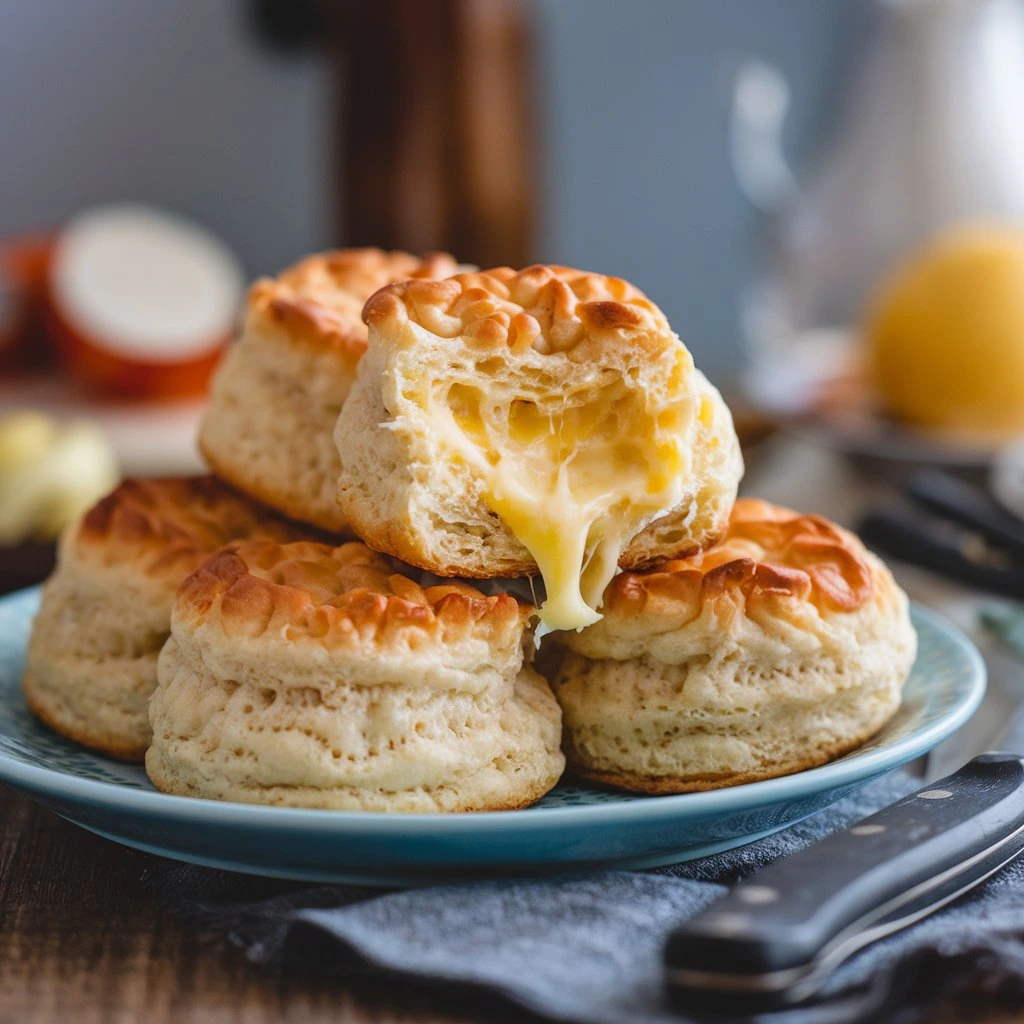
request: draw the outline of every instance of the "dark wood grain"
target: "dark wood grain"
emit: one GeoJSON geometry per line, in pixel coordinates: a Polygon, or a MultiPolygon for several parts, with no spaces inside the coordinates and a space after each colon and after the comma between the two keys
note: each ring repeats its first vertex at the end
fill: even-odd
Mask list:
{"type": "Polygon", "coordinates": [[[206,935],[159,904],[143,883],[143,877],[156,858],[121,847],[72,825],[0,785],[0,1023],[76,1021],[85,1024],[110,1021],[191,1022],[337,1021],[432,1024],[494,1017],[490,1011],[465,1015],[458,1006],[441,1006],[430,992],[403,990],[403,985],[360,982],[358,986],[290,970],[279,975],[251,964],[220,936],[206,935]]]}
{"type": "MultiPolygon", "coordinates": [[[[533,1016],[486,1000],[416,988],[397,980],[341,981],[290,968],[278,974],[250,963],[220,935],[205,934],[161,905],[142,880],[159,860],[92,835],[0,785],[0,1024],[131,1022],[189,1024],[262,1024],[273,1021],[346,1022],[357,1024],[454,1024],[478,1021],[523,1023],[533,1016]]],[[[1022,1020],[1019,1012],[973,1002],[924,1016],[929,1024],[959,1024],[966,1021],[1003,1024],[1022,1020]]]]}
{"type": "Polygon", "coordinates": [[[462,260],[486,266],[523,266],[532,259],[537,200],[536,173],[540,137],[535,124],[533,62],[528,6],[516,0],[378,0],[373,2],[323,0],[337,80],[337,102],[340,120],[336,158],[340,174],[340,236],[346,245],[377,245],[423,251],[445,248],[462,260]]]}

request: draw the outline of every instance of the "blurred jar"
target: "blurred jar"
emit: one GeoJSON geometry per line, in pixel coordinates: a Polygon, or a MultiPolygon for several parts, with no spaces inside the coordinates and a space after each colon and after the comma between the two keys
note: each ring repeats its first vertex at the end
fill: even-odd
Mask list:
{"type": "Polygon", "coordinates": [[[234,330],[242,296],[243,274],[236,257],[213,235],[200,226],[175,215],[132,203],[88,210],[71,219],[57,238],[49,268],[48,327],[70,373],[96,391],[128,398],[167,398],[201,394],[234,330]]]}
{"type": "Polygon", "coordinates": [[[748,377],[763,403],[798,406],[808,398],[803,389],[850,357],[849,336],[885,271],[944,226],[964,218],[1024,223],[1024,9],[1018,0],[877,0],[875,32],[852,88],[838,133],[802,183],[797,183],[782,154],[780,136],[788,105],[788,88],[778,71],[755,60],[744,66],[736,85],[732,144],[737,178],[749,198],[771,219],[764,270],[745,297],[741,313],[752,369],[748,377]]]}
{"type": "Polygon", "coordinates": [[[52,239],[44,236],[22,236],[0,243],[0,370],[18,370],[45,363],[49,354],[42,327],[43,314],[52,244],[52,239]]]}

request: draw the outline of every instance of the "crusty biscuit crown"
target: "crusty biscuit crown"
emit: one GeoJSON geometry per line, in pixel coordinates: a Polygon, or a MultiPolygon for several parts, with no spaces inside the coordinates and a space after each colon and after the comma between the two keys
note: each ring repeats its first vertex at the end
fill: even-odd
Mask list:
{"type": "Polygon", "coordinates": [[[187,478],[127,479],[88,511],[68,538],[77,555],[97,557],[110,564],[128,560],[150,575],[190,572],[200,561],[230,541],[249,536],[287,540],[299,536],[299,530],[225,486],[212,475],[187,478]]]}
{"type": "Polygon", "coordinates": [[[484,346],[506,346],[517,354],[532,349],[543,353],[568,352],[590,338],[603,343],[628,340],[640,345],[655,339],[660,346],[673,337],[664,313],[637,288],[621,279],[559,266],[537,265],[517,271],[507,267],[452,276],[443,280],[409,280],[386,286],[369,298],[363,310],[363,318],[369,326],[411,321],[443,338],[463,337],[484,346]]]}
{"type": "Polygon", "coordinates": [[[178,592],[176,616],[194,622],[215,615],[228,635],[254,637],[265,635],[309,638],[330,648],[371,642],[379,646],[393,642],[412,647],[432,640],[448,644],[467,637],[479,636],[496,646],[516,648],[532,608],[507,594],[489,597],[467,584],[454,583],[424,588],[395,571],[390,561],[357,541],[335,547],[315,542],[276,543],[239,543],[217,553],[184,582],[178,592]]]}
{"type": "Polygon", "coordinates": [[[342,351],[358,359],[366,347],[366,329],[361,317],[362,304],[377,290],[395,280],[442,277],[455,273],[460,265],[447,253],[433,253],[421,258],[402,251],[385,251],[374,247],[331,251],[307,257],[273,278],[260,278],[249,288],[248,315],[277,325],[295,340],[342,351]]]}
{"type": "Polygon", "coordinates": [[[861,543],[854,536],[821,516],[800,514],[758,499],[740,498],[734,506],[726,536],[718,545],[687,558],[667,562],[653,571],[641,573],[625,572],[616,577],[606,590],[604,610],[607,616],[637,614],[678,616],[683,609],[689,610],[686,618],[694,618],[704,604],[726,599],[748,605],[759,599],[788,598],[811,603],[822,611],[853,612],[871,599],[875,579],[861,543]]]}

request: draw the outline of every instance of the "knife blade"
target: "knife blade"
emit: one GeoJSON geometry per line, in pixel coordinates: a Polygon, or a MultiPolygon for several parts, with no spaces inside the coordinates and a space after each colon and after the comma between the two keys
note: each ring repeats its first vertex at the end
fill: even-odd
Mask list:
{"type": "Polygon", "coordinates": [[[1024,756],[1008,753],[988,753],[975,758],[957,772],[926,787],[867,818],[755,873],[670,935],[664,954],[672,1003],[681,1009],[710,1008],[733,1013],[797,1004],[813,996],[835,968],[866,945],[915,923],[969,890],[1024,852],[1024,756]]]}

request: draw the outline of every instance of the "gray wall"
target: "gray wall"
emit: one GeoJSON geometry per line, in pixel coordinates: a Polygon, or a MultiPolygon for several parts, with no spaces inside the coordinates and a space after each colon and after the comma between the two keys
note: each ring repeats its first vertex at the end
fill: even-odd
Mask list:
{"type": "Polygon", "coordinates": [[[199,219],[215,230],[242,255],[250,274],[271,270],[330,240],[327,219],[327,94],[325,69],[313,59],[283,59],[259,47],[251,34],[242,0],[0,0],[0,234],[56,223],[85,204],[127,198],[158,203],[199,219]]]}
{"type": "Polygon", "coordinates": [[[734,76],[744,58],[756,55],[780,67],[790,80],[793,102],[789,142],[798,160],[807,147],[804,140],[824,129],[845,64],[849,40],[858,34],[866,0],[539,0],[545,105],[548,197],[542,256],[574,265],[616,273],[634,282],[660,304],[709,376],[727,383],[738,358],[737,292],[752,270],[759,220],[735,185],[728,154],[728,124],[734,76]]]}
{"type": "MultiPolygon", "coordinates": [[[[275,269],[302,253],[329,243],[327,75],[316,58],[285,59],[258,47],[249,31],[241,0],[0,0],[0,234],[53,224],[87,203],[124,198],[153,201],[202,219],[238,250],[251,274],[275,269]]],[[[728,379],[737,354],[736,291],[750,272],[757,220],[740,196],[728,164],[727,121],[733,74],[743,56],[756,53],[782,66],[791,77],[795,98],[793,138],[798,154],[826,114],[865,0],[535,0],[540,56],[538,72],[544,130],[545,218],[538,257],[621,274],[644,288],[662,305],[703,366],[718,380],[728,379]]]]}

